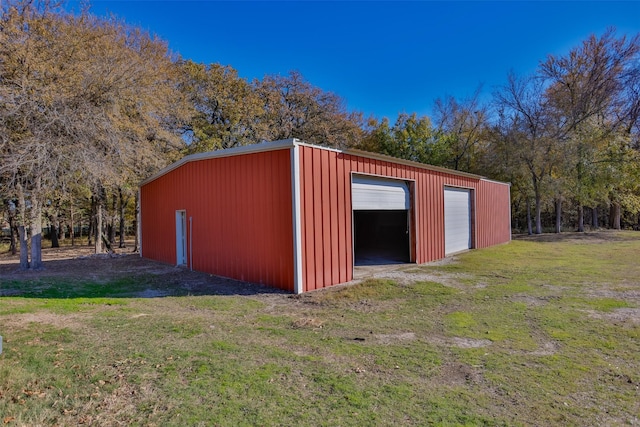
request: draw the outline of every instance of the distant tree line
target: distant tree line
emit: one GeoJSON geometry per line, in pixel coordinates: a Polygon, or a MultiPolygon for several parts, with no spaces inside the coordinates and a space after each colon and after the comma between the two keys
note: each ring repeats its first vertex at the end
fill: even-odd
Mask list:
{"type": "Polygon", "coordinates": [[[136,228],[137,184],[161,168],[187,154],[295,137],[312,144],[361,149],[512,182],[513,227],[536,234],[548,229],[560,232],[563,226],[582,231],[586,227],[638,227],[640,217],[640,37],[617,36],[614,30],[591,37],[562,57],[549,56],[532,76],[508,75],[506,84],[495,92],[490,101],[482,102],[480,89],[467,99],[443,98],[435,101],[433,118],[402,113],[392,122],[348,110],[342,97],[313,86],[298,72],[252,80],[243,79],[231,66],[195,63],[170,52],[164,41],[114,18],[99,18],[85,11],[74,14],[46,1],[14,0],[2,2],[0,24],[0,196],[3,222],[11,227],[11,251],[20,250],[22,268],[40,268],[43,223],[55,247],[60,237],[75,239],[74,230],[86,229],[84,238],[98,253],[113,245],[124,247],[125,230],[136,228]]]}

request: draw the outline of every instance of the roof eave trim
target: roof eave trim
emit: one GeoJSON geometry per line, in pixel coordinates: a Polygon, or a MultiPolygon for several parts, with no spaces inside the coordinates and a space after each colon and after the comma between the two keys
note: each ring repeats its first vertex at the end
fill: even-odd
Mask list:
{"type": "Polygon", "coordinates": [[[207,152],[193,154],[186,156],[162,169],[150,177],[140,182],[139,187],[151,182],[176,169],[187,163],[197,161],[218,158],[272,151],[283,149],[288,149],[301,142],[295,138],[261,143],[207,152]]]}
{"type": "Polygon", "coordinates": [[[470,173],[403,159],[381,154],[355,149],[348,149],[344,150],[312,144],[306,143],[296,138],[289,138],[291,139],[280,140],[249,145],[214,151],[201,153],[191,154],[166,167],[140,183],[141,186],[153,181],[189,162],[209,159],[229,157],[233,156],[285,149],[289,149],[295,146],[306,146],[335,152],[346,155],[351,155],[400,164],[417,168],[436,172],[479,180],[491,181],[504,184],[511,185],[509,183],[505,183],[488,179],[486,177],[470,173]]]}
{"type": "Polygon", "coordinates": [[[485,177],[471,173],[459,171],[438,166],[431,165],[410,160],[403,159],[381,154],[355,149],[350,149],[341,151],[343,154],[352,155],[401,164],[427,170],[465,177],[476,179],[485,179],[485,177]]]}

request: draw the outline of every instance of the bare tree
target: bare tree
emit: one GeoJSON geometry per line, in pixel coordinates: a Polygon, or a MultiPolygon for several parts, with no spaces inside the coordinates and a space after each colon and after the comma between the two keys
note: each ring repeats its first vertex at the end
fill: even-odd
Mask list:
{"type": "Polygon", "coordinates": [[[558,160],[557,133],[550,116],[547,105],[544,101],[544,82],[537,77],[519,78],[512,73],[508,77],[508,84],[495,94],[496,101],[508,122],[509,130],[505,143],[511,153],[510,157],[514,163],[512,167],[517,168],[520,164],[527,170],[530,184],[535,203],[535,234],[542,234],[542,226],[541,217],[543,198],[551,172],[558,160]]]}
{"type": "Polygon", "coordinates": [[[480,103],[481,88],[478,88],[470,98],[460,101],[451,96],[441,99],[437,99],[435,103],[435,121],[437,128],[449,147],[451,158],[449,166],[456,170],[473,171],[478,148],[483,141],[483,135],[488,125],[488,107],[480,103]]]}

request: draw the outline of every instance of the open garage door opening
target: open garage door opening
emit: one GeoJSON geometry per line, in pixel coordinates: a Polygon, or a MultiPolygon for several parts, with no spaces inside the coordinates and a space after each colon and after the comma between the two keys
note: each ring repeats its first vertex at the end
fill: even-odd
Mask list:
{"type": "Polygon", "coordinates": [[[354,262],[355,266],[394,264],[411,262],[411,200],[409,183],[400,180],[360,175],[352,175],[352,198],[354,241],[354,262]]]}
{"type": "Polygon", "coordinates": [[[410,262],[410,251],[408,212],[407,210],[384,210],[378,211],[360,210],[354,212],[354,233],[355,265],[375,265],[405,263],[410,262]]]}

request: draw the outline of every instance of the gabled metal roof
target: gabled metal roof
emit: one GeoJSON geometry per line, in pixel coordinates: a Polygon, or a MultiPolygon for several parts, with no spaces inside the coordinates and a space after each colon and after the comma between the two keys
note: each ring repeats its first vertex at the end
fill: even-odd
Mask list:
{"type": "Polygon", "coordinates": [[[348,155],[352,155],[370,159],[385,161],[427,170],[455,175],[480,180],[480,179],[487,180],[482,176],[465,172],[457,171],[443,167],[435,166],[376,153],[353,149],[347,150],[343,150],[326,147],[319,145],[308,144],[296,138],[292,138],[270,142],[266,142],[250,145],[188,155],[176,162],[164,168],[155,174],[141,182],[140,187],[154,180],[187,163],[202,160],[235,156],[291,148],[295,146],[305,146],[323,150],[328,150],[348,155]]]}

